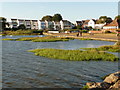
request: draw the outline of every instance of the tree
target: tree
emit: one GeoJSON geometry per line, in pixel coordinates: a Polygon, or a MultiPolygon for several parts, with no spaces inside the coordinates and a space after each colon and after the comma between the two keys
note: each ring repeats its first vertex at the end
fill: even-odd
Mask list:
{"type": "Polygon", "coordinates": [[[6,18],[2,17],[0,17],[0,31],[1,31],[5,30],[6,26],[6,18]]]}
{"type": "Polygon", "coordinates": [[[49,21],[53,21],[52,20],[53,17],[49,15],[45,16],[43,16],[42,20],[45,21],[45,20],[49,21]]]}
{"type": "Polygon", "coordinates": [[[18,26],[18,30],[19,29],[25,30],[26,28],[24,24],[22,24],[18,26]]]}
{"type": "Polygon", "coordinates": [[[77,29],[83,30],[82,29],[82,28],[79,24],[77,27],[77,29]]]}
{"type": "Polygon", "coordinates": [[[115,19],[119,19],[120,21],[120,15],[119,15],[115,17],[115,19]]]}
{"type": "Polygon", "coordinates": [[[114,18],[118,20],[117,21],[120,29],[120,15],[119,15],[114,18]]]}
{"type": "Polygon", "coordinates": [[[107,23],[111,23],[112,22],[112,18],[108,17],[107,18],[105,22],[107,23]]]}
{"type": "Polygon", "coordinates": [[[53,20],[54,21],[58,21],[62,20],[62,16],[59,14],[54,14],[52,21],[53,20]]]}
{"type": "Polygon", "coordinates": [[[100,16],[99,19],[102,19],[100,20],[105,21],[107,18],[107,16],[100,16]]]}
{"type": "Polygon", "coordinates": [[[100,15],[99,20],[98,19],[96,23],[99,24],[103,23],[107,23],[107,24],[112,22],[112,18],[105,16],[101,16],[100,15]]]}

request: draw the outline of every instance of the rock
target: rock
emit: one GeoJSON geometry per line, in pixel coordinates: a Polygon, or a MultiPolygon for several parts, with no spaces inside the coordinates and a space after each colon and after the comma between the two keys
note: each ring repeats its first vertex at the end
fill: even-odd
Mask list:
{"type": "Polygon", "coordinates": [[[118,41],[113,45],[120,45],[120,41],[118,41]]]}
{"type": "Polygon", "coordinates": [[[114,85],[110,87],[110,89],[119,88],[120,88],[120,80],[118,80],[114,85]]]}
{"type": "Polygon", "coordinates": [[[90,88],[88,89],[93,88],[101,88],[108,89],[110,86],[110,84],[105,82],[99,83],[101,82],[89,82],[91,83],[86,83],[86,85],[90,88]]]}
{"type": "Polygon", "coordinates": [[[87,90],[120,90],[120,71],[118,71],[118,72],[110,74],[110,75],[105,78],[103,82],[89,82],[85,84],[90,88],[87,90]]]}
{"type": "Polygon", "coordinates": [[[90,82],[85,84],[90,88],[96,88],[100,87],[100,84],[102,83],[97,82],[99,83],[95,82],[90,82]]]}
{"type": "Polygon", "coordinates": [[[103,82],[100,84],[100,88],[103,88],[108,89],[111,85],[109,83],[103,82]]]}
{"type": "Polygon", "coordinates": [[[103,82],[109,83],[112,84],[116,82],[120,77],[120,72],[116,72],[116,73],[111,74],[107,77],[105,79],[103,82]]]}

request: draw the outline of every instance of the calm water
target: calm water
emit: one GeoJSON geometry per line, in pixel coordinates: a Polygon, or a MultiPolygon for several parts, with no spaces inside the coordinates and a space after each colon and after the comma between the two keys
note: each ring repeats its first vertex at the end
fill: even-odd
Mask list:
{"type": "MultiPolygon", "coordinates": [[[[27,50],[39,48],[48,48],[67,49],[78,49],[84,47],[97,47],[103,45],[110,45],[114,44],[114,42],[100,41],[96,41],[92,40],[92,41],[87,40],[83,41],[79,40],[71,40],[67,42],[40,42],[20,41],[2,41],[2,58],[3,82],[3,88],[48,88],[53,87],[62,88],[68,88],[75,87],[79,88],[83,86],[86,82],[91,82],[95,81],[97,82],[102,81],[100,78],[100,77],[110,73],[112,73],[118,70],[118,62],[98,61],[66,61],[62,60],[50,59],[43,57],[33,55],[33,53],[29,52],[27,52],[27,50]]],[[[16,38],[21,37],[23,36],[14,36],[10,38],[16,38]]],[[[2,37],[5,38],[7,37],[2,37]]]]}

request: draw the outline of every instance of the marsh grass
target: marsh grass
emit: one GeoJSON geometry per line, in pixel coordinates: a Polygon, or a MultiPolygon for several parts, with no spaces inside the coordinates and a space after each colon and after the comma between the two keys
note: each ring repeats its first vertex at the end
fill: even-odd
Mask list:
{"type": "Polygon", "coordinates": [[[80,49],[89,50],[94,50],[103,51],[116,52],[120,52],[120,48],[119,45],[104,45],[106,46],[101,46],[97,48],[82,48],[80,49]]]}
{"type": "Polygon", "coordinates": [[[86,38],[79,38],[79,40],[92,40],[94,39],[86,38]]]}
{"type": "Polygon", "coordinates": [[[84,86],[79,90],[88,90],[89,88],[90,87],[86,85],[84,86]]]}
{"type": "Polygon", "coordinates": [[[7,40],[20,41],[26,41],[39,42],[53,42],[62,41],[66,41],[73,40],[73,38],[63,37],[57,37],[51,36],[48,36],[44,37],[25,37],[14,39],[6,38],[1,40],[7,40]]]}
{"type": "MultiPolygon", "coordinates": [[[[18,31],[5,31],[3,32],[5,36],[6,35],[40,35],[40,33],[34,33],[39,31],[41,30],[16,30],[18,31]]],[[[41,32],[42,32],[43,31],[41,31],[41,32]]]]}
{"type": "Polygon", "coordinates": [[[16,41],[16,39],[6,38],[5,38],[1,40],[5,40],[16,41]]]}
{"type": "Polygon", "coordinates": [[[29,52],[32,52],[36,54],[34,55],[40,56],[47,57],[47,58],[60,59],[71,61],[92,61],[90,60],[97,61],[102,61],[100,60],[107,61],[117,61],[118,59],[118,57],[112,54],[104,52],[100,52],[96,50],[80,51],[82,50],[68,50],[56,49],[52,49],[46,48],[48,49],[39,49],[29,50],[29,52]]]}

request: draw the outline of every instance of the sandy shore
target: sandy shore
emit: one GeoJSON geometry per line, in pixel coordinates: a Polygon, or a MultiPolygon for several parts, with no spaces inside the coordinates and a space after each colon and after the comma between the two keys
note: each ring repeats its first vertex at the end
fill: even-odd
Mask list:
{"type": "Polygon", "coordinates": [[[43,33],[46,35],[58,36],[63,37],[68,37],[79,38],[77,39],[82,38],[88,38],[96,40],[100,40],[109,41],[115,41],[115,42],[119,40],[120,40],[120,36],[118,37],[117,38],[116,34],[97,34],[91,35],[87,33],[83,33],[82,36],[77,37],[76,34],[78,33],[68,33],[70,34],[62,33],[55,33],[57,34],[53,33],[55,34],[47,33],[43,33]]]}

